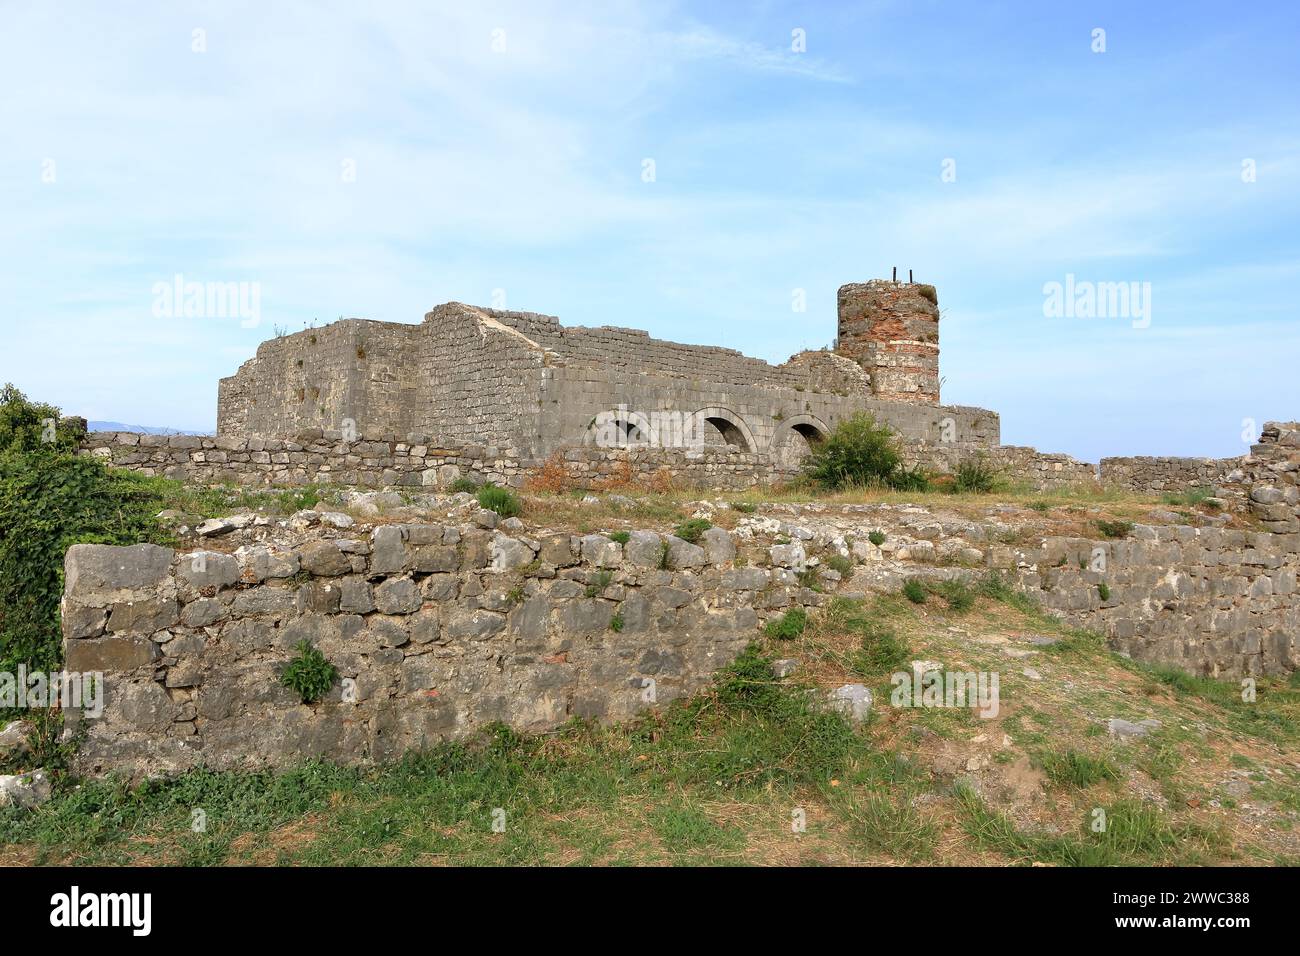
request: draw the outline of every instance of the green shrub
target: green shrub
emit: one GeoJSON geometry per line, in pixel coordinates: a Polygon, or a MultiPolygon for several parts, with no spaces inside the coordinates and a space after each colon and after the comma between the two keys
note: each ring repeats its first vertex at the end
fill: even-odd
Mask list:
{"type": "Polygon", "coordinates": [[[886,536],[881,530],[874,530],[868,534],[868,541],[875,546],[880,547],[886,540],[886,536]]]}
{"type": "Polygon", "coordinates": [[[911,602],[917,604],[922,604],[926,601],[928,594],[926,586],[922,581],[916,578],[909,578],[905,580],[902,590],[905,597],[911,602]]]}
{"type": "Polygon", "coordinates": [[[930,582],[929,590],[944,599],[949,609],[958,612],[964,612],[973,607],[976,595],[969,582],[963,578],[930,582]]]}
{"type": "Polygon", "coordinates": [[[608,536],[611,540],[621,544],[626,544],[630,539],[630,532],[624,530],[609,532],[608,536]]]}
{"type": "Polygon", "coordinates": [[[621,611],[617,611],[612,617],[609,626],[610,630],[619,633],[623,631],[625,624],[625,620],[621,611]]]}
{"type": "Polygon", "coordinates": [[[1098,593],[1102,601],[1106,601],[1109,600],[1111,592],[1108,586],[1105,582],[1100,582],[1097,587],[1098,593]]]}
{"type": "Polygon", "coordinates": [[[731,502],[730,504],[733,509],[742,513],[749,514],[755,513],[757,510],[757,505],[749,502],[731,502]]]}
{"type": "Polygon", "coordinates": [[[467,477],[459,477],[452,482],[448,487],[449,493],[460,493],[462,492],[474,494],[478,491],[479,485],[474,481],[467,477]]]}
{"type": "Polygon", "coordinates": [[[846,580],[852,576],[854,569],[853,562],[849,558],[839,554],[831,554],[825,558],[824,563],[826,566],[840,574],[846,580]]]}
{"type": "Polygon", "coordinates": [[[1100,532],[1105,538],[1112,539],[1124,538],[1133,531],[1134,525],[1133,521],[1120,521],[1098,520],[1096,523],[1100,532]]]}
{"type": "Polygon", "coordinates": [[[7,386],[0,395],[0,474],[0,671],[14,672],[21,663],[30,671],[55,671],[62,661],[59,605],[63,588],[63,562],[66,549],[77,543],[127,545],[145,542],[168,544],[171,538],[154,517],[165,505],[158,492],[156,482],[134,473],[112,470],[93,457],[72,455],[67,449],[76,442],[71,431],[51,442],[41,442],[42,423],[34,433],[32,424],[59,417],[56,407],[29,403],[18,391],[7,386]]]}
{"type": "Polygon", "coordinates": [[[850,486],[880,486],[908,490],[925,487],[925,477],[918,469],[904,470],[896,434],[888,427],[878,423],[870,415],[859,413],[838,423],[824,440],[815,444],[804,458],[802,468],[805,476],[827,489],[838,489],[850,486]]]}
{"type": "Polygon", "coordinates": [[[477,500],[482,508],[493,511],[502,517],[511,517],[519,515],[522,509],[519,499],[512,490],[489,483],[481,487],[477,493],[477,500]]]}
{"type": "Polygon", "coordinates": [[[24,394],[11,384],[6,384],[0,391],[0,454],[8,452],[20,453],[38,451],[74,451],[84,434],[73,429],[70,422],[60,422],[61,412],[56,406],[29,401],[24,394]]]}
{"type": "Polygon", "coordinates": [[[696,543],[705,531],[709,530],[712,526],[711,522],[705,519],[692,518],[678,525],[674,532],[675,536],[690,543],[696,543]]]}
{"type": "Polygon", "coordinates": [[[805,610],[801,608],[793,608],[786,611],[781,617],[768,622],[765,629],[769,636],[782,640],[789,640],[799,637],[804,631],[807,625],[807,616],[805,610]]]}
{"type": "Polygon", "coordinates": [[[956,493],[973,493],[986,494],[995,491],[998,484],[1000,472],[983,454],[960,462],[955,472],[952,490],[956,493]]]}
{"type": "Polygon", "coordinates": [[[317,702],[327,694],[338,676],[337,669],[328,661],[320,650],[304,639],[298,642],[296,648],[298,655],[287,664],[279,680],[282,685],[296,692],[305,704],[311,704],[317,702]]]}

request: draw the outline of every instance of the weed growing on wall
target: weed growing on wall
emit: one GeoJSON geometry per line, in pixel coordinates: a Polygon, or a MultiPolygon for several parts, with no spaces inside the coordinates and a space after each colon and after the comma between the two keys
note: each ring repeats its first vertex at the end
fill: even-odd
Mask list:
{"type": "Polygon", "coordinates": [[[337,669],[328,661],[320,650],[304,639],[296,645],[297,655],[285,668],[280,679],[281,684],[298,693],[304,704],[316,703],[328,693],[338,675],[337,669]]]}

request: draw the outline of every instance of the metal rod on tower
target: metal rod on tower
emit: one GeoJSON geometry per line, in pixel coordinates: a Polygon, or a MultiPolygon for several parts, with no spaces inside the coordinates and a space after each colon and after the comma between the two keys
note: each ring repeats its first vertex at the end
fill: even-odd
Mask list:
{"type": "Polygon", "coordinates": [[[913,273],[911,269],[910,268],[908,273],[909,277],[909,284],[913,284],[913,273]]]}
{"type": "Polygon", "coordinates": [[[897,267],[894,265],[892,275],[892,281],[896,283],[897,281],[897,267]]]}

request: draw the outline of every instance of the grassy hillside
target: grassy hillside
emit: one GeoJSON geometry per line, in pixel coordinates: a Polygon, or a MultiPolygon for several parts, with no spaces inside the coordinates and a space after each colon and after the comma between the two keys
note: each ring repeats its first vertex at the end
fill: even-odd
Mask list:
{"type": "Polygon", "coordinates": [[[1150,669],[1109,653],[1097,637],[1066,629],[1009,595],[987,585],[979,595],[930,595],[921,605],[894,594],[865,603],[835,602],[790,639],[767,637],[720,676],[711,691],[615,727],[575,723],[547,736],[522,737],[504,729],[376,769],[343,769],[313,762],[285,774],[193,773],[132,788],[112,780],[72,783],[38,811],[0,810],[0,863],[358,864],[1022,864],[1296,864],[1300,859],[1300,690],[1262,680],[1255,703],[1244,703],[1238,687],[1150,669]],[[999,714],[987,720],[964,708],[890,708],[888,673],[911,658],[1001,674],[999,714]],[[871,720],[857,727],[815,705],[806,688],[835,686],[861,680],[877,693],[871,720]],[[1160,721],[1145,737],[1118,738],[1107,731],[1110,718],[1160,721]],[[799,659],[797,674],[778,682],[768,667],[772,657],[799,659]],[[206,813],[206,831],[193,831],[196,809],[206,813]],[[1100,810],[1106,814],[1104,833],[1092,829],[1100,810]]]}

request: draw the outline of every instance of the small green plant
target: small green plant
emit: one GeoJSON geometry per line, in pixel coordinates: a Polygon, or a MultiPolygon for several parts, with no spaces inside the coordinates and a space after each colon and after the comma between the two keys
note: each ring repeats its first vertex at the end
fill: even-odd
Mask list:
{"type": "Polygon", "coordinates": [[[522,509],[519,499],[512,490],[489,483],[481,487],[477,493],[477,500],[482,508],[495,512],[502,517],[513,517],[519,515],[522,509]]]}
{"type": "Polygon", "coordinates": [[[983,454],[960,462],[955,472],[952,487],[953,493],[972,493],[987,494],[996,490],[1000,473],[996,467],[983,454]]]}
{"type": "Polygon", "coordinates": [[[626,544],[630,539],[630,532],[624,530],[609,532],[608,536],[611,540],[621,544],[626,544]]]}
{"type": "Polygon", "coordinates": [[[1109,600],[1111,594],[1110,589],[1105,582],[1100,582],[1097,587],[1098,593],[1102,601],[1106,601],[1109,600]]]}
{"type": "Polygon", "coordinates": [[[905,597],[911,602],[915,604],[923,604],[927,601],[928,592],[925,583],[916,578],[908,578],[904,583],[902,590],[905,597]]]}
{"type": "Polygon", "coordinates": [[[656,567],[660,570],[667,570],[669,566],[669,558],[671,550],[671,544],[667,539],[660,541],[659,554],[656,567]]]}
{"type": "Polygon", "coordinates": [[[768,635],[780,640],[791,640],[802,635],[807,625],[807,614],[803,608],[793,608],[786,611],[781,617],[768,622],[765,629],[768,635]]]}
{"type": "Polygon", "coordinates": [[[1051,502],[1043,500],[1036,500],[1029,503],[1031,509],[1041,513],[1045,513],[1051,510],[1053,506],[1051,502]]]}
{"type": "Polygon", "coordinates": [[[506,595],[506,599],[510,605],[515,605],[521,603],[524,598],[524,591],[522,585],[516,585],[509,590],[506,595]]]}
{"type": "Polygon", "coordinates": [[[846,580],[852,577],[854,569],[853,562],[849,558],[839,554],[831,554],[824,559],[824,564],[829,568],[837,572],[846,580]]]}
{"type": "Polygon", "coordinates": [[[749,502],[731,502],[730,505],[735,510],[745,514],[751,514],[757,512],[757,505],[749,502]]]}
{"type": "Polygon", "coordinates": [[[477,492],[479,485],[474,481],[467,477],[458,477],[448,487],[448,491],[452,493],[460,493],[464,492],[473,494],[477,492]]]}
{"type": "Polygon", "coordinates": [[[610,621],[609,627],[613,632],[618,633],[623,631],[625,624],[624,616],[620,610],[614,614],[610,621]]]}
{"type": "Polygon", "coordinates": [[[1099,520],[1095,523],[1103,537],[1110,539],[1126,538],[1132,531],[1135,524],[1131,521],[1119,521],[1099,520]]]}
{"type": "Polygon", "coordinates": [[[796,572],[796,578],[800,586],[806,588],[819,592],[822,591],[818,568],[813,566],[796,572]]]}
{"type": "Polygon", "coordinates": [[[296,649],[298,654],[285,668],[280,679],[280,684],[298,693],[304,704],[316,703],[328,693],[338,675],[337,670],[325,657],[320,650],[304,639],[298,642],[296,649]]]}
{"type": "Polygon", "coordinates": [[[885,533],[879,530],[874,530],[869,533],[868,538],[869,542],[876,547],[880,547],[886,541],[886,537],[885,533]]]}
{"type": "Polygon", "coordinates": [[[598,572],[589,580],[585,594],[587,598],[594,598],[606,589],[612,581],[613,575],[612,571],[606,569],[598,572]]]}
{"type": "Polygon", "coordinates": [[[712,527],[711,522],[706,519],[693,518],[679,524],[675,530],[675,536],[690,543],[696,543],[704,533],[712,527]]]}
{"type": "Polygon", "coordinates": [[[969,581],[964,578],[957,578],[948,580],[932,582],[929,586],[930,590],[945,600],[950,610],[960,613],[967,611],[974,605],[976,594],[969,581]]]}

